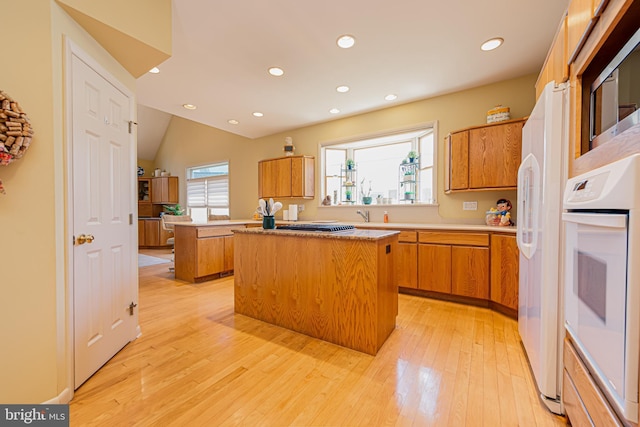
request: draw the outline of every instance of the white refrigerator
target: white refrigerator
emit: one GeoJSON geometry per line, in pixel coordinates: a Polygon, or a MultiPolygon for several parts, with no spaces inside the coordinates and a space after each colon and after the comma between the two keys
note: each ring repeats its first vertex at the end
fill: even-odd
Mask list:
{"type": "Polygon", "coordinates": [[[523,129],[522,150],[522,161],[518,173],[518,202],[517,241],[520,252],[519,279],[518,329],[542,400],[553,413],[563,414],[561,399],[562,379],[563,305],[562,270],[562,201],[568,167],[569,90],[567,85],[557,85],[551,82],[545,87],[523,129]]]}

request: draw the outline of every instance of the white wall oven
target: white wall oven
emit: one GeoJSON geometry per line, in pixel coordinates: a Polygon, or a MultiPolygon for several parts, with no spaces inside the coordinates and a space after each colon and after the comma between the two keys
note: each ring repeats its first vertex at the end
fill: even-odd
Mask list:
{"type": "Polygon", "coordinates": [[[565,224],[565,326],[585,363],[619,416],[634,423],[638,423],[638,375],[640,334],[640,155],[634,155],[569,180],[565,190],[563,220],[565,224]]]}

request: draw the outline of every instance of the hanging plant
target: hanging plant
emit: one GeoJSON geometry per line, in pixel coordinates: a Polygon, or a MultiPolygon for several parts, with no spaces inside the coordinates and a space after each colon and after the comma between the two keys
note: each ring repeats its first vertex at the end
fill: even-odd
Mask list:
{"type": "MultiPolygon", "coordinates": [[[[31,144],[32,137],[34,132],[27,116],[22,110],[17,102],[4,92],[0,90],[0,165],[5,166],[22,157],[31,144]]],[[[0,194],[6,194],[1,180],[0,179],[0,194]]]]}

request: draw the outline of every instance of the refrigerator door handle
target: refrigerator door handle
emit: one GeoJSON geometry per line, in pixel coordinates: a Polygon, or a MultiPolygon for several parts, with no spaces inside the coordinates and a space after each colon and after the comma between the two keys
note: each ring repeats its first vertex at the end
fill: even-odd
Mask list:
{"type": "Polygon", "coordinates": [[[520,219],[517,229],[517,244],[522,254],[529,260],[535,254],[537,246],[538,236],[539,194],[541,184],[539,163],[533,154],[528,154],[522,162],[518,170],[518,212],[520,219]]]}

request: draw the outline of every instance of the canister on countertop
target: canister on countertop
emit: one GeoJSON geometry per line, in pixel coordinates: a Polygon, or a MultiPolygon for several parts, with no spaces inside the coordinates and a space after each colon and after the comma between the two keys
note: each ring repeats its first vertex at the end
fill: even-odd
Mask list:
{"type": "Polygon", "coordinates": [[[298,219],[298,205],[294,204],[290,204],[288,209],[289,221],[297,221],[298,219]]]}

